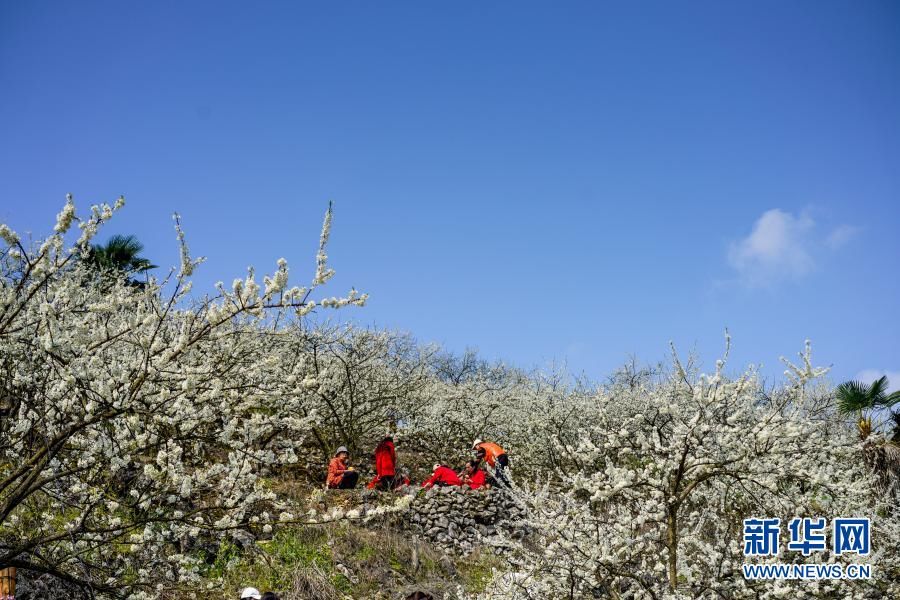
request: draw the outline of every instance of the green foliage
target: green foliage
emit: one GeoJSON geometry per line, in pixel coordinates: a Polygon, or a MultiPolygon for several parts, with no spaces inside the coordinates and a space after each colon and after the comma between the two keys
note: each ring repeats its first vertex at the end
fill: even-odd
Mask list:
{"type": "Polygon", "coordinates": [[[259,542],[256,551],[242,551],[232,544],[223,544],[213,560],[201,573],[206,579],[222,582],[227,598],[230,592],[251,584],[262,590],[273,590],[282,591],[291,589],[297,569],[317,568],[326,574],[339,590],[350,584],[341,574],[335,571],[327,536],[320,528],[286,528],[277,532],[271,540],[259,542]]]}
{"type": "Polygon", "coordinates": [[[376,557],[377,553],[375,548],[368,545],[363,545],[354,555],[354,559],[358,561],[365,561],[370,560],[376,557]]]}
{"type": "Polygon", "coordinates": [[[200,556],[205,567],[201,568],[201,573],[206,577],[212,579],[218,579],[224,577],[229,570],[241,561],[240,549],[236,545],[226,542],[219,547],[218,551],[214,556],[210,556],[206,551],[201,551],[200,556]],[[208,559],[212,559],[211,563],[208,559]]]}
{"type": "Polygon", "coordinates": [[[291,527],[278,530],[271,540],[258,542],[257,548],[242,551],[231,543],[222,545],[215,557],[211,557],[201,574],[210,581],[216,581],[218,590],[200,598],[209,599],[230,598],[236,590],[251,584],[260,589],[288,593],[309,593],[314,584],[328,589],[322,598],[343,597],[361,598],[388,597],[400,590],[416,588],[433,593],[446,593],[461,585],[470,592],[483,592],[492,576],[492,568],[500,566],[500,559],[488,552],[478,552],[453,562],[421,541],[415,542],[405,532],[386,525],[375,529],[344,523],[325,527],[291,527]],[[344,564],[353,580],[344,575],[344,564]]]}
{"type": "Polygon", "coordinates": [[[144,248],[143,244],[133,235],[114,235],[104,244],[95,244],[91,246],[87,259],[88,263],[92,264],[102,271],[116,272],[128,275],[140,273],[157,267],[148,260],[140,255],[144,248]]]}
{"type": "MultiPolygon", "coordinates": [[[[857,424],[861,440],[866,439],[872,433],[872,414],[880,409],[889,409],[900,402],[900,392],[888,393],[889,383],[886,375],[869,384],[858,381],[850,381],[840,384],[836,390],[837,405],[840,413],[847,415],[856,415],[858,419],[857,424]]],[[[896,413],[891,413],[890,417],[894,423],[892,441],[900,441],[900,419],[896,413]]]]}
{"type": "Polygon", "coordinates": [[[883,376],[870,384],[866,384],[859,381],[850,381],[840,384],[836,391],[839,411],[843,414],[852,414],[880,407],[890,407],[900,402],[900,392],[894,392],[888,396],[887,392],[889,385],[887,377],[883,376]]]}
{"type": "Polygon", "coordinates": [[[459,568],[460,581],[464,588],[473,593],[480,593],[484,591],[491,580],[493,576],[493,568],[502,566],[500,560],[496,557],[487,552],[477,552],[460,563],[459,568]]]}
{"type": "Polygon", "coordinates": [[[271,541],[263,544],[269,556],[282,565],[290,567],[299,566],[310,566],[314,564],[324,569],[331,567],[332,557],[327,537],[320,528],[288,528],[280,530],[271,541]]]}

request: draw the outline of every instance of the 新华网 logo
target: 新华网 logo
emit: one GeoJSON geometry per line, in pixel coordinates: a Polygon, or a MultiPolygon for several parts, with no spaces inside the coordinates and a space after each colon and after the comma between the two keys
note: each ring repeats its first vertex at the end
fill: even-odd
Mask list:
{"type": "MultiPolygon", "coordinates": [[[[830,531],[825,518],[798,518],[790,519],[787,525],[788,540],[785,547],[788,551],[801,553],[805,558],[816,552],[831,550],[834,556],[850,555],[867,556],[871,553],[871,526],[869,518],[836,518],[832,521],[830,531]],[[831,544],[827,544],[829,532],[831,544]]],[[[743,570],[746,579],[862,579],[871,577],[871,564],[852,564],[846,565],[833,563],[819,564],[743,564],[743,570]]],[[[743,554],[747,557],[766,557],[777,556],[781,549],[781,518],[759,518],[755,517],[743,520],[743,554]]]]}

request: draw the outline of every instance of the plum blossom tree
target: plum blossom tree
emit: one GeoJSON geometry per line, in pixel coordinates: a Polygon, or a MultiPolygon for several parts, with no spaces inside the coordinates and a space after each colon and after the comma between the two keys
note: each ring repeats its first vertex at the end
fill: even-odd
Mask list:
{"type": "Polygon", "coordinates": [[[314,330],[295,335],[296,361],[303,364],[309,380],[316,383],[309,386],[310,413],[318,416],[310,436],[322,455],[314,458],[320,464],[330,458],[337,446],[346,445],[354,456],[373,449],[387,431],[396,431],[398,425],[410,412],[415,410],[422,398],[420,391],[429,381],[431,357],[435,349],[417,345],[410,335],[384,330],[368,330],[342,326],[321,325],[314,330]]]}
{"type": "Polygon", "coordinates": [[[593,384],[573,378],[561,370],[527,372],[501,363],[491,363],[480,359],[472,351],[458,357],[438,352],[432,361],[432,376],[404,417],[406,435],[420,453],[428,458],[428,465],[436,461],[460,464],[472,457],[471,446],[475,438],[491,439],[501,444],[512,457],[514,471],[529,479],[558,479],[558,475],[577,467],[578,457],[573,455],[574,433],[592,417],[593,384]]]}
{"type": "Polygon", "coordinates": [[[458,358],[443,352],[436,354],[432,360],[428,385],[419,391],[418,398],[412,405],[408,405],[404,419],[406,435],[419,453],[426,457],[429,468],[433,462],[460,463],[468,456],[472,441],[488,430],[499,436],[504,436],[494,417],[497,409],[511,403],[520,374],[504,365],[492,365],[480,360],[470,351],[458,358]]]}
{"type": "MultiPolygon", "coordinates": [[[[718,362],[713,375],[699,375],[684,368],[675,355],[672,371],[658,383],[644,382],[634,386],[616,385],[597,393],[593,421],[579,427],[577,451],[582,468],[555,483],[520,487],[516,493],[529,510],[527,525],[532,533],[522,541],[508,539],[510,567],[498,573],[484,598],[752,598],[839,597],[846,598],[895,597],[900,591],[900,575],[895,559],[900,543],[896,506],[873,488],[873,476],[858,459],[861,448],[852,431],[841,426],[812,383],[827,371],[812,366],[808,344],[799,366],[788,363],[789,384],[769,392],[753,369],[734,379],[724,376],[724,360],[718,362]],[[742,575],[742,519],[755,516],[781,517],[783,524],[798,516],[822,517],[861,516],[872,518],[876,539],[872,556],[852,558],[874,564],[875,580],[779,583],[747,581],[742,575]]],[[[779,561],[846,562],[847,556],[789,554],[780,555],[779,561]]]]}
{"type": "Polygon", "coordinates": [[[125,202],[92,206],[90,215],[80,219],[69,196],[51,235],[35,245],[26,245],[8,226],[0,224],[0,236],[6,245],[0,253],[0,564],[55,576],[111,597],[151,598],[163,587],[191,586],[197,582],[197,556],[185,551],[199,538],[223,538],[240,527],[268,528],[280,519],[292,517],[260,481],[269,468],[297,461],[296,450],[308,436],[314,416],[308,410],[311,391],[317,385],[304,367],[293,362],[290,324],[319,307],[363,306],[367,296],[353,290],[341,297],[313,299],[313,294],[333,276],[325,251],[333,214],[329,205],[321,235],[314,276],[309,286],[288,287],[288,263],[279,259],[275,272],[258,283],[252,270],[227,288],[219,283],[216,294],[193,298],[191,276],[202,260],[191,257],[178,216],[175,223],[182,263],[160,282],[151,276],[143,289],[118,281],[98,283],[81,259],[89,254],[92,238],[125,202]],[[68,245],[65,238],[75,224],[81,233],[68,245]]]}

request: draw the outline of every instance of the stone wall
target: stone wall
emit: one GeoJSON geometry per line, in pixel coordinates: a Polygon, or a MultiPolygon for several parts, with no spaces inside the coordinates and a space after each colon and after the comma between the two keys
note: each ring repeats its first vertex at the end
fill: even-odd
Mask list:
{"type": "Polygon", "coordinates": [[[16,600],[87,600],[92,596],[83,590],[67,582],[47,574],[38,574],[19,569],[17,579],[16,600]]]}
{"type": "Polygon", "coordinates": [[[517,535],[522,533],[521,521],[525,510],[517,505],[509,493],[497,488],[489,489],[471,490],[467,487],[436,487],[421,493],[411,502],[409,519],[414,530],[420,533],[436,546],[456,553],[467,554],[479,546],[492,543],[492,539],[502,532],[517,535]]]}

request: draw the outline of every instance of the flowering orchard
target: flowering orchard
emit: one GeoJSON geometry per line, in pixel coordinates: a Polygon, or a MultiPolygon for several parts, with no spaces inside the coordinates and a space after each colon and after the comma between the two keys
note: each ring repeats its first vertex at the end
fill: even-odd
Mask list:
{"type": "Polygon", "coordinates": [[[308,453],[312,468],[326,464],[337,447],[346,446],[353,456],[360,456],[369,451],[383,438],[388,428],[419,408],[424,401],[421,392],[430,381],[430,364],[434,349],[418,346],[409,335],[389,331],[363,330],[321,324],[312,330],[294,332],[295,359],[317,384],[311,387],[307,405],[310,412],[317,415],[310,441],[317,451],[308,453]]]}
{"type": "Polygon", "coordinates": [[[485,363],[468,354],[458,358],[436,352],[430,359],[430,377],[403,414],[403,437],[420,452],[436,460],[461,462],[472,438],[486,436],[501,442],[511,453],[518,488],[514,493],[527,511],[528,536],[500,541],[509,564],[498,572],[483,598],[797,598],[880,598],[900,591],[900,527],[894,489],[885,490],[867,455],[874,440],[860,441],[853,426],[835,411],[833,389],[823,380],[828,370],[814,366],[808,342],[797,364],[786,361],[786,384],[768,388],[753,367],[734,378],[725,375],[729,338],[724,357],[707,376],[690,364],[684,365],[674,352],[670,368],[639,369],[632,365],[615,374],[607,385],[596,387],[558,373],[527,373],[502,365],[485,363]],[[743,578],[742,520],[756,516],[779,518],[785,525],[798,516],[831,521],[841,517],[870,517],[874,536],[873,551],[869,556],[836,556],[829,551],[806,556],[780,547],[780,555],[751,561],[762,564],[779,562],[870,564],[872,579],[783,582],[743,578]]]}
{"type": "Polygon", "coordinates": [[[571,446],[576,440],[571,434],[593,414],[582,407],[592,402],[592,392],[583,384],[560,372],[542,373],[529,373],[501,364],[491,364],[478,360],[471,352],[459,358],[439,353],[433,358],[429,383],[418,392],[419,396],[405,415],[404,434],[416,448],[432,461],[461,462],[469,457],[471,444],[474,439],[486,436],[500,441],[507,447],[514,450],[516,470],[523,478],[546,480],[567,472],[573,467],[571,446]],[[557,444],[548,445],[547,441],[552,438],[557,444]]]}
{"type": "Polygon", "coordinates": [[[31,247],[4,224],[0,228],[5,247],[0,254],[0,376],[2,404],[0,442],[0,564],[53,575],[115,596],[154,597],[161,586],[191,585],[197,579],[197,557],[189,551],[198,538],[222,538],[239,527],[269,528],[280,519],[293,519],[258,479],[270,467],[297,461],[297,448],[306,440],[315,416],[305,400],[319,385],[305,364],[295,361],[285,326],[318,307],[335,308],[364,304],[367,298],[353,290],[343,297],[312,298],[332,276],[325,251],[331,225],[331,208],[325,215],[313,279],[306,287],[288,287],[288,264],[280,259],[273,274],[258,282],[252,271],[228,287],[219,284],[214,296],[191,296],[191,275],[202,260],[191,257],[177,216],[176,227],[182,263],[160,282],[152,278],[142,287],[91,269],[83,260],[92,239],[125,201],[91,207],[90,215],[80,219],[69,197],[50,236],[31,247]]]}
{"type": "Polygon", "coordinates": [[[362,518],[387,512],[404,513],[411,496],[373,509],[365,506],[320,513],[274,493],[273,479],[313,475],[306,488],[322,488],[315,476],[338,444],[350,447],[356,457],[374,446],[389,426],[398,429],[398,448],[410,462],[462,464],[475,437],[496,440],[510,453],[522,523],[515,538],[491,540],[503,548],[502,561],[482,598],[900,598],[900,534],[894,473],[879,469],[872,448],[886,448],[875,434],[861,442],[853,423],[843,422],[807,346],[798,365],[787,363],[788,384],[768,389],[753,368],[738,377],[726,376],[724,359],[709,376],[673,357],[670,369],[625,368],[600,387],[560,372],[532,373],[418,344],[407,334],[304,323],[311,311],[364,305],[367,297],[352,290],[342,297],[318,297],[319,290],[333,275],[325,254],[333,213],[327,212],[309,285],[290,288],[288,264],[279,260],[274,273],[258,281],[253,271],[208,295],[192,294],[191,276],[202,260],[191,257],[179,219],[174,223],[182,261],[167,277],[138,284],[86,261],[92,239],[123,203],[96,206],[82,219],[69,198],[48,238],[31,246],[1,224],[0,277],[0,563],[89,587],[104,597],[150,598],[212,586],[201,563],[206,548],[247,533],[266,535],[281,524],[362,518]],[[782,548],[782,555],[752,559],[757,564],[826,562],[871,564],[872,579],[783,582],[743,578],[742,522],[751,516],[776,519],[862,517],[872,519],[872,552],[868,556],[804,555],[782,548]]]}
{"type": "Polygon", "coordinates": [[[815,380],[826,371],[812,367],[808,344],[799,367],[788,362],[789,385],[767,391],[753,369],[733,380],[723,376],[724,361],[719,361],[712,376],[690,374],[675,356],[672,371],[658,381],[623,386],[620,381],[597,394],[592,406],[580,403],[589,424],[578,427],[576,452],[581,468],[563,477],[557,485],[523,486],[516,494],[529,511],[530,538],[523,541],[511,540],[510,570],[497,574],[484,598],[573,598],[596,597],[631,598],[878,598],[900,596],[900,525],[896,503],[876,489],[875,478],[862,459],[862,446],[847,426],[834,418],[815,380]],[[780,518],[784,524],[794,517],[869,517],[875,534],[874,550],[868,557],[822,555],[806,557],[794,552],[780,554],[780,561],[849,563],[855,559],[871,564],[876,575],[869,581],[746,581],[742,575],[742,519],[759,515],[780,518]]]}

